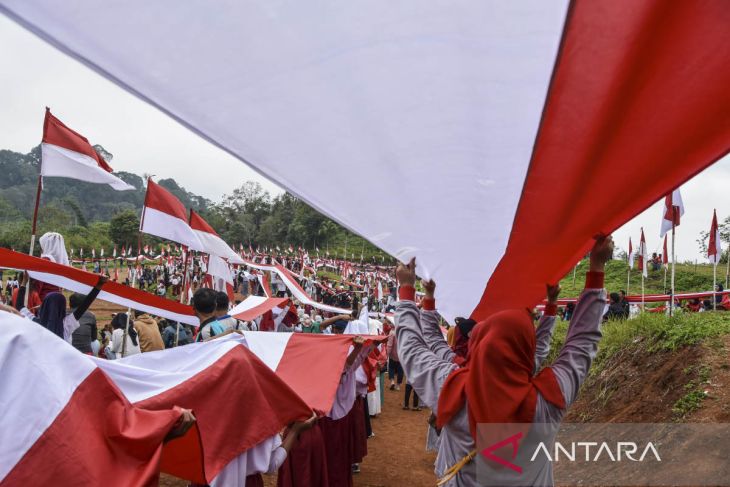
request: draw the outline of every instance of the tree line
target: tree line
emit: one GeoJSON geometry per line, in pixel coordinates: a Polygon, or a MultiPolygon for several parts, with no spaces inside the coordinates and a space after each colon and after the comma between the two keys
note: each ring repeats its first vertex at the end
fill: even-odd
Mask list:
{"type": "MultiPolygon", "coordinates": [[[[265,249],[301,247],[313,252],[318,247],[322,256],[328,251],[332,257],[343,257],[346,250],[348,258],[393,262],[390,258],[377,248],[286,192],[273,196],[257,182],[248,181],[216,203],[186,190],[172,178],[158,180],[159,184],[179,198],[184,205],[197,211],[231,245],[265,249]]],[[[144,177],[128,172],[115,172],[117,176],[134,187],[132,191],[115,191],[107,186],[63,178],[45,178],[42,192],[38,234],[54,231],[64,234],[69,248],[84,248],[87,256],[93,247],[98,251],[103,247],[109,256],[113,247],[131,246],[137,248],[139,221],[146,191],[144,177]]],[[[41,151],[39,145],[26,154],[0,149],[0,234],[0,246],[26,252],[30,238],[32,213],[38,177],[41,151]]],[[[144,234],[142,245],[158,246],[162,243],[161,239],[144,234]]]]}

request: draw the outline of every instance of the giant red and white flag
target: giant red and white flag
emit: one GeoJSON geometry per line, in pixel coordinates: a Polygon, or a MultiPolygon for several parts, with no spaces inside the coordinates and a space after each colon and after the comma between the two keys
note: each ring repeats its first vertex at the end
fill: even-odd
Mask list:
{"type": "MultiPolygon", "coordinates": [[[[88,294],[98,281],[99,275],[81,270],[71,266],[67,266],[0,247],[0,268],[6,268],[27,271],[33,279],[55,285],[61,288],[84,294],[88,294]]],[[[153,294],[112,281],[107,281],[99,294],[98,299],[145,312],[183,323],[198,326],[199,322],[191,307],[157,296],[153,294]]]]}
{"type": "Polygon", "coordinates": [[[685,211],[681,195],[678,188],[665,196],[662,214],[662,220],[660,232],[660,237],[664,237],[674,227],[679,226],[681,219],[685,211]]]}
{"type": "MultiPolygon", "coordinates": [[[[0,388],[0,402],[3,406],[3,413],[0,417],[0,486],[52,485],[57,486],[99,485],[156,485],[159,479],[160,461],[163,456],[163,440],[182,414],[174,405],[156,407],[154,411],[133,406],[108,377],[88,356],[80,353],[69,344],[36,323],[0,310],[0,361],[3,373],[3,384],[0,388]]],[[[198,431],[194,428],[181,440],[196,447],[198,431]]]]}
{"type": "MultiPolygon", "coordinates": [[[[200,433],[199,446],[191,441],[176,441],[166,446],[161,465],[161,471],[202,484],[209,484],[229,462],[278,432],[293,421],[311,417],[311,408],[306,401],[242,344],[242,340],[233,335],[228,338],[131,356],[121,360],[96,360],[97,365],[110,377],[133,405],[150,410],[165,409],[177,404],[193,409],[200,433]],[[242,414],[244,408],[249,414],[242,414]]],[[[297,366],[302,367],[306,362],[299,361],[297,366]]]]}
{"type": "Polygon", "coordinates": [[[203,246],[196,233],[189,224],[187,212],[183,204],[170,192],[153,181],[150,177],[147,181],[147,188],[140,226],[140,231],[146,233],[184,244],[193,250],[204,251],[203,246]]]}
{"type": "Polygon", "coordinates": [[[0,10],[24,27],[172,117],[320,211],[402,261],[417,257],[419,275],[436,280],[440,311],[447,319],[470,314],[478,321],[501,309],[530,307],[544,298],[544,283],[560,280],[591,247],[593,235],[610,233],[729,152],[730,60],[726,0],[657,2],[601,0],[584,1],[554,0],[429,2],[373,0],[366,12],[353,2],[279,2],[263,10],[248,2],[229,2],[213,11],[197,2],[177,2],[160,23],[157,2],[117,3],[75,0],[73,10],[48,1],[0,0],[0,10]],[[374,185],[349,184],[364,167],[374,185]],[[389,202],[387,211],[375,212],[364,201],[389,202]],[[307,32],[306,36],[282,36],[280,32],[307,32]],[[230,81],[246,78],[246,88],[230,81]],[[240,46],[232,59],[229,46],[240,46]],[[537,264],[524,266],[525,255],[537,264]]]}
{"type": "Polygon", "coordinates": [[[275,298],[250,295],[247,298],[230,310],[228,314],[233,317],[243,321],[250,321],[255,319],[276,307],[283,308],[289,306],[290,302],[289,298],[275,298]]]}
{"type": "Polygon", "coordinates": [[[644,233],[642,227],[641,232],[640,243],[638,251],[638,268],[642,273],[643,277],[648,277],[648,253],[644,233]]]}
{"type": "Polygon", "coordinates": [[[116,190],[134,190],[135,188],[118,177],[112,174],[112,169],[104,158],[94,148],[85,137],[72,130],[51,114],[50,109],[46,108],[41,149],[41,177],[65,177],[93,183],[107,184],[116,190]]]}
{"type": "Polygon", "coordinates": [[[190,226],[200,241],[203,248],[202,251],[211,255],[215,255],[227,260],[231,263],[243,263],[241,256],[232,249],[198,213],[191,209],[189,221],[190,226]]]}
{"type": "MultiPolygon", "coordinates": [[[[255,354],[301,397],[311,408],[321,414],[331,410],[336,392],[352,342],[352,335],[333,335],[265,332],[243,332],[243,336],[248,347],[255,354]],[[312,369],[307,364],[317,364],[317,373],[312,373],[312,369]]],[[[387,337],[367,336],[368,340],[381,341],[387,337]]]]}
{"type": "Polygon", "coordinates": [[[337,307],[318,302],[311,297],[307,293],[299,284],[288,270],[279,264],[274,265],[258,264],[249,261],[245,261],[246,265],[252,268],[260,270],[266,274],[266,271],[276,273],[294,297],[303,304],[307,304],[317,309],[333,313],[342,314],[349,314],[352,310],[337,307]]]}
{"type": "Polygon", "coordinates": [[[719,263],[722,255],[721,238],[716,214],[716,210],[713,210],[713,217],[709,234],[708,253],[708,260],[715,265],[719,263]]]}

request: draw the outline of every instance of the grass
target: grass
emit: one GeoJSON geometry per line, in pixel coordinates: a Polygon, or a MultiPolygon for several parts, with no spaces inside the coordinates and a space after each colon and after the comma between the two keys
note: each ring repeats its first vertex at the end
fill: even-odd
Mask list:
{"type": "MultiPolygon", "coordinates": [[[[713,270],[711,265],[705,264],[693,264],[685,263],[676,265],[675,276],[675,289],[679,292],[712,291],[713,287],[713,270]]],[[[605,287],[611,292],[627,289],[627,282],[628,266],[625,261],[617,260],[607,262],[605,277],[605,287]]],[[[585,258],[577,267],[575,283],[573,283],[573,273],[571,272],[561,280],[562,295],[566,297],[576,297],[583,290],[585,273],[588,268],[588,262],[585,258]]],[[[668,292],[671,275],[671,270],[667,270],[667,290],[664,286],[664,269],[656,271],[650,270],[644,284],[645,294],[654,294],[668,292]]],[[[630,286],[628,290],[630,294],[641,294],[641,274],[636,267],[631,272],[630,286]]],[[[724,285],[726,268],[724,264],[717,267],[717,281],[724,285]]]]}
{"type": "Polygon", "coordinates": [[[696,367],[687,367],[683,372],[688,375],[692,375],[697,368],[697,378],[689,381],[685,386],[686,393],[679,399],[675,403],[672,408],[674,419],[678,421],[684,419],[686,416],[699,409],[707,395],[703,387],[709,382],[711,370],[708,366],[703,365],[696,367]]]}
{"type": "MultiPolygon", "coordinates": [[[[591,376],[600,373],[604,364],[616,353],[626,349],[639,342],[645,342],[649,351],[672,351],[683,346],[705,343],[712,344],[718,342],[720,337],[730,333],[730,312],[705,312],[703,313],[679,313],[671,318],[665,315],[644,313],[631,320],[618,320],[605,322],[602,327],[603,337],[599,345],[599,351],[590,372],[591,376]]],[[[551,349],[551,356],[546,363],[553,362],[562,347],[568,327],[568,322],[558,320],[551,349]]]]}

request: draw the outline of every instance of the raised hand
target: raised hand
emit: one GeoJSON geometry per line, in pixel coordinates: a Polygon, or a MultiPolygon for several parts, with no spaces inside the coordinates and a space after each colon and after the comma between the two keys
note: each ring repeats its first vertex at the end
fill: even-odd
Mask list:
{"type": "Polygon", "coordinates": [[[590,253],[590,271],[597,272],[604,272],[606,262],[613,257],[614,243],[611,236],[606,236],[600,235],[596,237],[596,241],[590,253]]]}
{"type": "Polygon", "coordinates": [[[415,267],[416,269],[416,259],[414,256],[407,265],[400,262],[396,270],[396,277],[398,281],[401,286],[415,286],[416,278],[415,267]]]}

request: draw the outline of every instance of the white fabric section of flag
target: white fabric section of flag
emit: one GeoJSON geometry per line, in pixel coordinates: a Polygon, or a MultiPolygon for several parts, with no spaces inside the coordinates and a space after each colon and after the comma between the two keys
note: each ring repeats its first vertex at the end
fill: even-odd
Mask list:
{"type": "Polygon", "coordinates": [[[290,339],[293,335],[292,333],[258,332],[244,331],[243,334],[248,348],[274,372],[280,363],[290,339]]]}
{"type": "Polygon", "coordinates": [[[208,261],[207,274],[208,274],[229,284],[233,285],[233,280],[231,271],[229,266],[222,258],[215,255],[210,255],[208,261]]]}
{"type": "Polygon", "coordinates": [[[205,342],[135,355],[117,360],[94,359],[96,364],[108,375],[132,403],[138,402],[160,394],[190,379],[212,365],[234,347],[242,345],[239,341],[229,339],[227,335],[213,342],[205,342]]]}
{"type": "Polygon", "coordinates": [[[203,246],[196,234],[190,227],[187,222],[167,213],[145,206],[140,228],[141,232],[157,236],[183,244],[194,250],[203,251],[203,246]]]}
{"type": "Polygon", "coordinates": [[[440,312],[448,319],[473,311],[507,244],[533,148],[569,4],[568,0],[465,0],[442,2],[372,0],[366,9],[354,2],[268,2],[265,8],[246,2],[230,2],[214,10],[195,2],[131,0],[120,4],[75,0],[73,9],[66,9],[51,0],[0,0],[7,13],[48,41],[141,98],[153,104],[324,213],[404,262],[417,255],[421,277],[436,279],[440,312]],[[370,202],[390,201],[397,194],[397,204],[390,205],[387,218],[373,218],[370,202]],[[347,185],[358,169],[378,184],[347,185]],[[473,265],[463,266],[463,256],[478,256],[473,265]],[[448,198],[423,197],[448,193],[448,198]]]}
{"type": "Polygon", "coordinates": [[[4,478],[53,422],[69,401],[77,388],[96,368],[92,363],[69,344],[36,323],[0,310],[0,361],[2,365],[3,383],[0,389],[0,403],[3,407],[3,412],[0,416],[0,429],[2,436],[0,443],[0,481],[4,478]]]}
{"type": "Polygon", "coordinates": [[[51,144],[41,143],[42,154],[41,173],[42,177],[64,177],[93,183],[106,184],[118,191],[132,190],[136,188],[101,168],[96,160],[87,155],[51,144]]]}
{"type": "MultiPolygon", "coordinates": [[[[660,231],[660,237],[664,237],[668,232],[672,230],[672,220],[667,218],[669,210],[665,201],[663,207],[661,228],[660,231]]],[[[671,194],[672,206],[678,207],[678,213],[680,217],[684,215],[685,211],[681,194],[679,189],[675,189],[671,194]]]]}
{"type": "Polygon", "coordinates": [[[192,229],[200,242],[203,252],[223,258],[228,260],[229,262],[239,264],[243,263],[243,259],[222,239],[218,236],[198,229],[192,229]]]}

